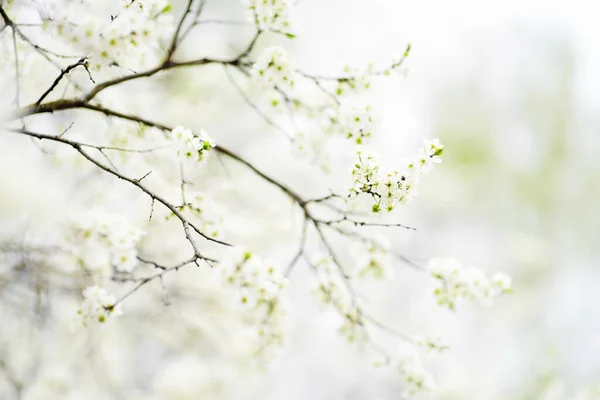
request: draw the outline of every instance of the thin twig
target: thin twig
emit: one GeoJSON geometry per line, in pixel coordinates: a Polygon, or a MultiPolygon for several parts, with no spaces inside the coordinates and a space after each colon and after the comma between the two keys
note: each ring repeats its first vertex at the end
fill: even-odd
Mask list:
{"type": "Polygon", "coordinates": [[[92,163],[102,170],[110,174],[135,186],[147,195],[164,205],[168,209],[179,219],[183,226],[186,237],[190,243],[194,250],[195,254],[200,254],[196,244],[191,235],[190,228],[196,233],[207,240],[225,246],[231,246],[230,244],[212,237],[204,233],[186,219],[177,208],[162,197],[150,190],[135,179],[126,176],[118,172],[113,169],[102,164],[88,154],[83,148],[84,147],[81,143],[62,138],[55,136],[37,133],[22,129],[11,129],[8,131],[44,140],[56,141],[70,146],[92,163]]]}
{"type": "Polygon", "coordinates": [[[52,84],[42,95],[34,104],[37,105],[41,104],[44,99],[53,91],[60,82],[64,76],[70,73],[74,69],[79,66],[83,66],[86,70],[91,81],[95,83],[92,77],[88,67],[88,63],[86,58],[80,58],[77,62],[70,65],[68,67],[61,71],[60,75],[56,78],[52,84]]]}
{"type": "Polygon", "coordinates": [[[226,74],[229,81],[248,106],[252,108],[266,123],[272,126],[285,135],[288,139],[292,140],[292,136],[281,127],[272,120],[247,96],[243,90],[237,83],[230,72],[228,66],[224,65],[224,70],[226,74]]]}
{"type": "Polygon", "coordinates": [[[166,56],[167,61],[171,59],[175,52],[179,43],[179,35],[184,23],[184,22],[191,10],[194,0],[188,0],[188,2],[185,10],[178,23],[166,56]]]}
{"type": "Polygon", "coordinates": [[[303,223],[303,227],[300,241],[300,245],[298,250],[289,264],[287,269],[284,275],[286,278],[289,277],[293,269],[304,252],[305,244],[306,244],[308,227],[309,223],[309,219],[305,217],[303,223]]]}

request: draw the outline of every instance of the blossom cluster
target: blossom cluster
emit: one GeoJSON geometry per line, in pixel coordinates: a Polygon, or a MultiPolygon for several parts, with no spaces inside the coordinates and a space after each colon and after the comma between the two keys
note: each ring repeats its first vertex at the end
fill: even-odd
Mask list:
{"type": "Polygon", "coordinates": [[[195,135],[191,130],[180,126],[178,126],[172,130],[172,139],[175,143],[175,151],[178,158],[185,164],[195,165],[203,161],[204,161],[206,153],[215,146],[214,142],[203,129],[200,131],[199,135],[195,135]]]}
{"type": "Polygon", "coordinates": [[[429,271],[439,284],[434,290],[434,295],[436,296],[438,304],[453,310],[455,309],[457,300],[464,299],[479,302],[483,304],[491,304],[492,300],[502,294],[510,293],[512,290],[510,277],[503,273],[497,273],[490,279],[485,276],[481,271],[475,268],[461,268],[460,264],[457,260],[450,258],[444,259],[432,259],[429,266],[429,271]]]}
{"type": "Polygon", "coordinates": [[[360,70],[346,66],[343,70],[346,76],[336,81],[335,94],[340,97],[355,94],[359,94],[371,88],[372,84],[373,71],[372,70],[372,64],[366,70],[360,70]]]}
{"type": "Polygon", "coordinates": [[[69,248],[71,253],[75,258],[76,263],[89,272],[100,277],[110,276],[113,271],[129,274],[138,263],[136,246],[143,236],[145,232],[128,223],[120,217],[95,210],[75,220],[67,235],[65,247],[69,248]]]}
{"type": "Polygon", "coordinates": [[[262,258],[252,252],[240,247],[233,247],[219,263],[218,273],[223,284],[228,287],[233,289],[239,305],[250,326],[257,326],[258,345],[257,352],[260,356],[268,359],[275,353],[276,349],[283,345],[287,308],[285,293],[288,282],[282,275],[278,267],[271,261],[262,258]]]}
{"type": "Polygon", "coordinates": [[[316,292],[320,299],[323,303],[332,305],[344,319],[338,331],[350,342],[354,342],[363,343],[367,338],[367,333],[365,329],[361,310],[355,299],[341,280],[346,278],[339,277],[339,273],[335,269],[335,263],[331,256],[317,256],[313,264],[319,274],[319,283],[316,292]]]}
{"type": "Polygon", "coordinates": [[[276,32],[289,33],[291,27],[290,12],[292,5],[291,0],[246,0],[248,8],[253,12],[256,23],[260,30],[270,30],[276,32]]]}
{"type": "Polygon", "coordinates": [[[83,290],[83,295],[84,299],[78,312],[78,321],[84,326],[88,326],[89,323],[99,322],[103,323],[109,315],[121,315],[122,311],[118,304],[116,306],[116,298],[108,293],[106,290],[97,286],[90,286],[83,290]]]}
{"type": "Polygon", "coordinates": [[[392,59],[388,66],[379,70],[375,70],[374,64],[370,63],[366,68],[360,69],[350,66],[346,66],[343,71],[345,76],[336,80],[336,86],[334,92],[336,96],[341,97],[355,94],[359,94],[369,89],[372,85],[372,80],[374,76],[379,75],[390,76],[392,72],[400,70],[404,60],[409,55],[410,49],[410,45],[408,45],[404,53],[401,57],[392,59]]]}
{"type": "Polygon", "coordinates": [[[375,279],[386,279],[392,276],[393,271],[390,266],[390,254],[379,245],[371,240],[364,246],[358,246],[355,256],[359,269],[357,273],[358,277],[365,277],[369,276],[375,279]]]}
{"type": "Polygon", "coordinates": [[[352,185],[349,198],[355,198],[364,194],[368,195],[374,200],[371,209],[373,213],[378,213],[384,210],[388,212],[394,211],[397,205],[401,205],[413,199],[418,192],[418,185],[421,177],[431,171],[435,163],[441,162],[441,156],[443,152],[443,146],[437,139],[426,142],[425,147],[411,160],[404,166],[403,170],[378,166],[373,155],[367,153],[361,149],[357,150],[358,161],[352,169],[352,185]]]}
{"type": "Polygon", "coordinates": [[[51,1],[44,5],[49,16],[44,22],[44,27],[58,38],[77,54],[88,57],[92,66],[98,69],[108,65],[116,65],[135,69],[145,64],[149,58],[161,50],[161,43],[169,38],[173,29],[173,20],[170,3],[166,0],[112,0],[104,2],[78,2],[51,1]]]}
{"type": "Polygon", "coordinates": [[[422,359],[419,348],[409,343],[403,343],[395,354],[388,355],[383,359],[379,359],[374,363],[375,367],[383,367],[388,369],[396,374],[400,377],[403,389],[402,394],[402,398],[408,399],[415,398],[430,398],[431,394],[436,391],[437,386],[431,374],[424,368],[422,359]]]}
{"type": "Polygon", "coordinates": [[[263,51],[253,66],[251,74],[256,79],[267,86],[283,89],[291,89],[294,85],[295,81],[293,65],[286,50],[279,46],[273,46],[263,51]]]}
{"type": "Polygon", "coordinates": [[[414,343],[421,347],[430,352],[438,352],[440,353],[449,348],[445,341],[439,336],[418,336],[414,338],[414,343]]]}
{"type": "Polygon", "coordinates": [[[415,349],[411,349],[400,356],[396,363],[395,368],[402,378],[403,382],[405,388],[402,395],[407,398],[423,395],[430,394],[436,390],[437,386],[432,377],[423,366],[421,358],[419,354],[415,349]]]}
{"type": "Polygon", "coordinates": [[[329,111],[330,132],[334,134],[339,134],[354,141],[358,145],[365,144],[366,140],[370,138],[373,134],[374,126],[374,120],[373,111],[370,106],[362,107],[348,107],[340,106],[329,111]]]}

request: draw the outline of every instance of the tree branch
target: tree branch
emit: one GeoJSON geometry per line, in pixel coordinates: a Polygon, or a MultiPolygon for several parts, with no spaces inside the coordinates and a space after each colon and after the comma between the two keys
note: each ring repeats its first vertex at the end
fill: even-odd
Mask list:
{"type": "Polygon", "coordinates": [[[68,67],[61,71],[60,75],[58,76],[52,84],[33,105],[37,105],[41,104],[44,99],[53,91],[60,82],[64,76],[68,74],[74,69],[79,66],[83,66],[87,72],[90,79],[94,84],[95,82],[92,77],[88,67],[88,63],[86,58],[80,58],[77,62],[68,66],[68,67]]]}
{"type": "Polygon", "coordinates": [[[207,240],[225,246],[231,246],[231,244],[225,242],[214,238],[202,232],[194,225],[189,222],[174,205],[169,202],[159,195],[150,190],[141,183],[139,179],[130,178],[109,167],[102,164],[86,152],[83,147],[90,146],[81,143],[51,135],[42,134],[33,132],[23,129],[11,129],[8,131],[21,134],[43,140],[53,141],[65,144],[71,147],[93,164],[102,170],[116,177],[129,183],[138,188],[152,199],[162,204],[174,214],[179,219],[183,226],[186,237],[194,250],[194,254],[201,256],[198,248],[190,232],[190,228],[196,233],[207,240]]]}

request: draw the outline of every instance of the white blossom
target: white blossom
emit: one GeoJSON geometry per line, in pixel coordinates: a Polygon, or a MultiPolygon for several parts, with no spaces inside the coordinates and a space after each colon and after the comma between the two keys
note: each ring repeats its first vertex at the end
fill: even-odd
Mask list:
{"type": "Polygon", "coordinates": [[[510,293],[511,289],[510,283],[510,278],[504,274],[497,274],[490,280],[479,270],[475,268],[463,268],[457,260],[450,258],[445,259],[432,259],[429,266],[429,270],[432,276],[437,279],[439,284],[434,291],[438,304],[451,309],[455,309],[457,301],[461,299],[476,301],[487,306],[496,297],[503,294],[510,293]]]}
{"type": "Polygon", "coordinates": [[[359,94],[369,89],[372,85],[372,66],[368,66],[370,67],[364,70],[359,70],[355,68],[345,67],[344,70],[346,77],[337,81],[337,86],[334,93],[338,96],[346,96],[354,94],[359,94]]]}
{"type": "Polygon", "coordinates": [[[227,254],[219,263],[218,272],[224,285],[233,289],[237,294],[238,303],[249,324],[254,327],[258,343],[256,351],[263,358],[268,359],[276,353],[275,349],[279,348],[283,345],[286,327],[287,303],[286,287],[290,284],[282,275],[278,266],[272,261],[263,259],[247,249],[240,247],[236,247],[229,250],[227,254]]]}
{"type": "Polygon", "coordinates": [[[287,53],[282,47],[276,46],[265,49],[253,66],[251,73],[253,77],[267,86],[276,87],[283,89],[291,89],[294,85],[294,69],[287,53]]]}
{"type": "Polygon", "coordinates": [[[86,270],[100,277],[110,275],[114,269],[119,272],[130,273],[138,263],[136,246],[146,232],[130,224],[119,216],[108,214],[99,210],[92,210],[73,221],[67,234],[64,246],[70,249],[77,263],[86,270]]]}
{"type": "Polygon", "coordinates": [[[196,135],[189,129],[179,126],[172,130],[172,139],[175,143],[175,150],[176,154],[181,161],[187,165],[196,165],[205,160],[206,153],[211,150],[211,148],[215,146],[214,140],[203,130],[200,131],[198,135],[196,135]]]}
{"type": "Polygon", "coordinates": [[[338,272],[332,257],[327,255],[319,255],[314,259],[313,264],[319,275],[319,283],[315,292],[324,304],[332,305],[342,318],[342,323],[338,331],[350,342],[364,343],[368,338],[361,310],[355,299],[342,280],[346,277],[341,277],[338,272]]]}
{"type": "Polygon", "coordinates": [[[82,324],[86,326],[91,323],[99,322],[104,323],[109,315],[121,315],[122,311],[118,304],[116,306],[116,298],[108,293],[105,289],[97,286],[90,286],[83,290],[82,292],[84,299],[78,312],[78,315],[82,324]]]}
{"type": "Polygon", "coordinates": [[[512,290],[512,281],[511,277],[506,274],[501,272],[496,274],[492,277],[492,285],[496,287],[501,293],[510,293],[512,290]]]}
{"type": "Polygon", "coordinates": [[[416,344],[424,349],[429,352],[438,352],[440,353],[449,348],[448,344],[439,336],[417,336],[413,339],[416,344]]]}
{"type": "Polygon", "coordinates": [[[346,138],[351,139],[358,145],[365,144],[368,139],[373,135],[374,125],[374,118],[372,108],[368,106],[364,107],[348,107],[340,106],[333,109],[329,110],[328,118],[329,122],[329,130],[334,134],[339,134],[346,138]]]}
{"type": "Polygon", "coordinates": [[[44,27],[74,53],[87,56],[95,70],[104,66],[115,65],[131,68],[138,68],[157,59],[157,55],[161,50],[161,42],[168,40],[173,30],[173,19],[169,2],[163,0],[135,1],[110,0],[103,2],[67,3],[50,1],[44,5],[49,18],[44,21],[44,27]]]}
{"type": "Polygon", "coordinates": [[[398,205],[402,205],[411,200],[417,195],[420,178],[431,170],[433,163],[441,162],[441,156],[443,147],[437,139],[431,142],[427,142],[425,148],[420,151],[416,162],[409,162],[402,168],[392,168],[378,165],[373,155],[361,149],[357,151],[358,160],[352,170],[352,188],[350,192],[351,198],[367,195],[371,197],[373,201],[371,209],[375,214],[384,211],[390,212],[395,210],[398,205]]]}
{"type": "Polygon", "coordinates": [[[247,4],[248,7],[253,13],[255,21],[261,30],[270,30],[283,33],[289,33],[291,26],[291,19],[290,19],[292,4],[291,0],[244,0],[247,4]]]}
{"type": "Polygon", "coordinates": [[[422,364],[421,358],[415,349],[410,349],[410,350],[402,352],[396,363],[396,369],[402,378],[405,389],[402,393],[404,397],[411,398],[423,395],[429,395],[437,389],[437,386],[432,377],[425,369],[422,364]]]}
{"type": "Polygon", "coordinates": [[[370,242],[364,245],[356,247],[354,259],[355,258],[358,269],[357,276],[362,277],[368,276],[377,279],[389,279],[393,274],[389,252],[384,249],[378,244],[374,242],[370,242]]]}

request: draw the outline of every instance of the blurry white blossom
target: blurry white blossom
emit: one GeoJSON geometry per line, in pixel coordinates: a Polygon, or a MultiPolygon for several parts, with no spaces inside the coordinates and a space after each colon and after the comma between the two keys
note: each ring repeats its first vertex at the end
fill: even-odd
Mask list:
{"type": "MultiPolygon", "coordinates": [[[[136,246],[146,232],[130,224],[120,216],[109,214],[99,210],[92,210],[73,219],[64,237],[62,247],[70,253],[73,260],[79,266],[95,276],[104,277],[110,276],[113,270],[120,272],[130,273],[138,263],[136,246]]],[[[69,262],[64,257],[60,257],[54,262],[69,262]]]]}
{"type": "Polygon", "coordinates": [[[108,293],[106,290],[97,286],[89,286],[82,292],[84,299],[78,312],[81,324],[85,326],[91,323],[97,322],[104,323],[109,315],[121,315],[122,311],[119,305],[115,306],[116,302],[116,298],[108,293]]]}
{"type": "MultiPolygon", "coordinates": [[[[393,274],[393,270],[391,267],[391,258],[390,253],[380,246],[382,244],[371,241],[363,245],[358,245],[353,248],[354,257],[358,269],[356,274],[360,277],[370,277],[376,279],[389,279],[393,274]]],[[[380,238],[378,242],[382,242],[380,238]]]]}
{"type": "Polygon", "coordinates": [[[368,336],[364,323],[361,309],[353,295],[349,290],[344,281],[347,277],[340,276],[337,266],[331,256],[325,255],[321,255],[314,258],[313,264],[319,276],[319,283],[315,291],[319,298],[324,304],[333,306],[342,318],[342,323],[338,331],[350,342],[355,342],[362,344],[367,340],[368,336]]]}
{"type": "Polygon", "coordinates": [[[362,71],[348,66],[344,68],[345,77],[337,81],[337,86],[334,93],[338,96],[346,96],[354,94],[359,94],[371,88],[372,84],[372,66],[362,71]]]}
{"type": "Polygon", "coordinates": [[[415,344],[430,352],[441,352],[449,348],[448,344],[444,341],[442,337],[438,336],[416,336],[414,339],[415,344]]]}
{"type": "Polygon", "coordinates": [[[234,290],[239,305],[248,324],[254,331],[258,340],[256,351],[262,358],[268,359],[273,357],[278,349],[283,345],[287,319],[287,299],[286,288],[289,282],[283,276],[278,266],[272,261],[263,259],[252,252],[241,247],[236,247],[229,250],[226,255],[219,263],[217,271],[221,278],[222,284],[234,290]]]}
{"type": "Polygon", "coordinates": [[[401,352],[396,363],[396,369],[402,378],[403,383],[405,388],[402,394],[404,397],[411,398],[422,396],[430,396],[437,388],[437,386],[431,375],[426,371],[422,364],[420,356],[415,349],[409,349],[411,350],[401,352]]]}
{"type": "Polygon", "coordinates": [[[289,34],[291,26],[290,13],[291,15],[292,1],[290,0],[243,0],[247,3],[248,7],[253,13],[255,21],[261,30],[270,30],[289,34]]]}
{"type": "Polygon", "coordinates": [[[365,144],[368,139],[373,135],[374,124],[374,120],[372,107],[349,107],[339,106],[329,111],[329,130],[334,134],[339,134],[354,141],[357,145],[365,144]]]}
{"type": "Polygon", "coordinates": [[[88,57],[93,68],[98,70],[104,66],[117,65],[134,69],[150,63],[158,59],[158,54],[162,51],[161,46],[172,34],[174,25],[170,2],[163,0],[135,1],[110,0],[103,2],[67,2],[53,0],[44,3],[43,8],[48,15],[43,27],[57,39],[62,41],[69,52],[88,57]]]}
{"type": "Polygon", "coordinates": [[[434,291],[438,304],[449,308],[453,310],[456,306],[456,302],[461,299],[475,301],[488,306],[496,296],[512,292],[510,277],[502,273],[496,275],[490,280],[479,270],[475,268],[463,268],[457,260],[450,258],[445,259],[432,259],[429,266],[429,270],[432,276],[438,280],[438,285],[434,291]]]}
{"type": "Polygon", "coordinates": [[[274,46],[263,51],[253,66],[251,73],[253,77],[267,86],[276,87],[283,89],[291,89],[294,85],[294,72],[293,67],[286,50],[278,46],[274,46]]]}

